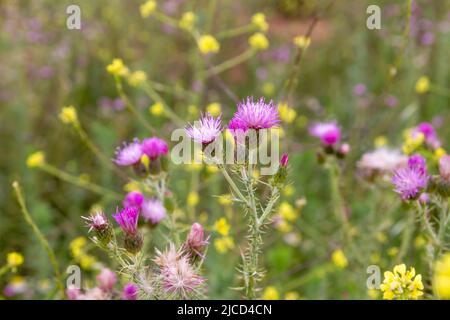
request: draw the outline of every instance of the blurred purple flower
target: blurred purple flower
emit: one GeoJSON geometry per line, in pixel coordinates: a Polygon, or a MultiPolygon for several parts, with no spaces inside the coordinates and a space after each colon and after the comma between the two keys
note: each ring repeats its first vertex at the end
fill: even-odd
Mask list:
{"type": "Polygon", "coordinates": [[[148,199],[143,202],[142,207],[142,216],[145,221],[149,222],[153,225],[157,225],[160,221],[166,217],[166,210],[164,206],[159,200],[155,199],[148,199]]]}
{"type": "Polygon", "coordinates": [[[125,300],[137,300],[138,294],[138,288],[135,284],[131,283],[129,283],[125,285],[122,291],[122,299],[125,300]]]}
{"type": "Polygon", "coordinates": [[[332,122],[327,122],[317,123],[311,126],[309,130],[309,134],[320,139],[322,143],[326,146],[332,146],[336,144],[340,141],[341,135],[341,131],[339,127],[335,121],[330,121],[332,122]]]}
{"type": "Polygon", "coordinates": [[[116,150],[116,158],[114,161],[117,165],[122,166],[127,166],[134,165],[140,162],[140,160],[143,154],[139,140],[135,139],[133,142],[128,144],[124,143],[123,147],[116,150]]]}
{"type": "Polygon", "coordinates": [[[168,147],[167,143],[163,140],[159,138],[155,137],[151,137],[146,139],[142,141],[141,148],[142,152],[146,155],[152,160],[164,155],[167,155],[168,151],[168,147]]]}
{"type": "Polygon", "coordinates": [[[123,202],[123,206],[126,207],[133,207],[131,206],[137,207],[141,207],[144,201],[144,195],[140,192],[136,191],[132,191],[128,193],[127,194],[123,202]]]}

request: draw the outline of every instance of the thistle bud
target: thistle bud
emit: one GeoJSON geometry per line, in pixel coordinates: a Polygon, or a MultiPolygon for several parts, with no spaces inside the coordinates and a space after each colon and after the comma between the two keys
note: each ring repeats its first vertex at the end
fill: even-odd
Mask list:
{"type": "Polygon", "coordinates": [[[137,254],[141,249],[143,245],[143,239],[142,235],[138,232],[134,234],[125,234],[124,237],[124,247],[129,253],[133,254],[137,254]]]}
{"type": "Polygon", "coordinates": [[[198,223],[194,223],[191,227],[191,229],[188,235],[185,246],[188,248],[186,249],[195,255],[193,256],[201,256],[202,253],[205,247],[207,246],[208,242],[204,235],[204,229],[202,225],[198,223]]]}
{"type": "Polygon", "coordinates": [[[112,239],[113,231],[111,226],[106,216],[103,212],[98,212],[93,214],[89,217],[81,217],[85,219],[89,228],[89,232],[94,231],[97,238],[103,245],[107,245],[112,239]]]}
{"type": "Polygon", "coordinates": [[[344,158],[350,151],[350,145],[347,143],[343,143],[339,148],[337,152],[337,156],[340,158],[344,158]]]}
{"type": "Polygon", "coordinates": [[[287,155],[286,153],[282,155],[279,166],[278,170],[274,176],[273,177],[273,184],[276,185],[283,185],[287,177],[288,153],[287,155]]]}
{"type": "Polygon", "coordinates": [[[288,155],[289,154],[284,153],[281,158],[280,162],[280,166],[283,167],[287,167],[289,158],[288,155]]]}

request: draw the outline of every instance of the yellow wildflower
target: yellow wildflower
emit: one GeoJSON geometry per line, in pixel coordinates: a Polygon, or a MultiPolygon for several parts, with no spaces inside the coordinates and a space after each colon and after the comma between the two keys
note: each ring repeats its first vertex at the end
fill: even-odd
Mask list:
{"type": "Polygon", "coordinates": [[[426,76],[421,76],[417,81],[415,85],[415,91],[420,94],[423,94],[429,91],[430,87],[430,81],[428,77],[426,76]]]}
{"type": "Polygon", "coordinates": [[[209,112],[212,116],[216,117],[220,115],[221,113],[221,107],[220,103],[214,102],[216,103],[210,103],[206,108],[207,112],[209,112]]]}
{"type": "Polygon", "coordinates": [[[164,112],[164,107],[162,103],[161,102],[157,102],[150,106],[149,111],[152,115],[157,116],[161,116],[164,112]]]}
{"type": "Polygon", "coordinates": [[[26,162],[28,167],[31,168],[39,167],[45,164],[45,156],[44,152],[40,151],[38,151],[28,156],[28,157],[26,162]]]}
{"type": "Polygon", "coordinates": [[[193,105],[189,105],[188,107],[188,111],[189,115],[194,116],[192,117],[197,117],[199,113],[199,110],[197,106],[193,105]]]}
{"type": "Polygon", "coordinates": [[[387,270],[384,274],[384,278],[383,282],[380,286],[380,288],[383,293],[383,299],[391,300],[395,299],[398,300],[402,300],[417,299],[424,294],[422,291],[424,287],[422,283],[422,278],[420,274],[416,275],[415,270],[412,266],[408,272],[405,264],[401,264],[394,267],[393,272],[387,270]]]}
{"type": "Polygon", "coordinates": [[[380,148],[386,146],[388,142],[386,137],[384,136],[380,136],[376,137],[374,141],[374,145],[376,148],[380,148]]]}
{"type": "Polygon", "coordinates": [[[422,248],[426,245],[427,241],[426,240],[422,235],[418,235],[414,240],[414,247],[418,249],[422,248]]]}
{"type": "Polygon", "coordinates": [[[193,191],[192,191],[188,194],[187,201],[188,206],[189,206],[193,207],[197,205],[199,201],[199,196],[197,192],[193,191]]]}
{"type": "Polygon", "coordinates": [[[140,185],[138,181],[133,180],[124,185],[123,189],[125,190],[123,191],[129,192],[136,191],[140,191],[140,185]]]}
{"type": "Polygon", "coordinates": [[[450,299],[450,253],[447,253],[441,257],[436,263],[434,267],[433,283],[433,287],[436,294],[440,299],[450,299]]]}
{"type": "Polygon", "coordinates": [[[142,17],[145,18],[150,16],[156,9],[157,5],[156,1],[152,0],[148,0],[150,1],[147,1],[140,6],[140,12],[142,17]]]}
{"type": "Polygon", "coordinates": [[[106,68],[107,72],[113,75],[118,76],[127,76],[129,73],[129,69],[126,67],[121,59],[115,58],[117,59],[113,59],[112,63],[107,66],[106,68]]]}
{"type": "Polygon", "coordinates": [[[295,192],[295,189],[293,185],[291,184],[287,185],[286,185],[283,190],[283,194],[288,197],[292,196],[295,192]]]}
{"type": "Polygon", "coordinates": [[[70,242],[69,246],[72,256],[76,258],[80,257],[83,253],[83,250],[85,246],[87,243],[87,241],[85,237],[84,237],[81,236],[76,238],[70,242]]]}
{"type": "Polygon", "coordinates": [[[79,262],[82,269],[87,269],[85,270],[91,269],[96,262],[96,260],[93,256],[85,254],[80,257],[79,258],[79,262]]]}
{"type": "Polygon", "coordinates": [[[340,268],[342,269],[347,267],[348,265],[348,261],[344,253],[341,249],[337,249],[339,250],[335,250],[332,254],[332,261],[336,267],[340,268]]]}
{"type": "Polygon", "coordinates": [[[265,288],[262,295],[262,299],[265,300],[278,300],[280,299],[280,295],[277,289],[273,286],[269,286],[265,288]]]}
{"type": "Polygon", "coordinates": [[[294,45],[298,47],[298,48],[305,49],[309,47],[311,40],[309,37],[303,36],[296,36],[293,41],[294,45]]]}
{"type": "Polygon", "coordinates": [[[276,223],[275,226],[276,229],[283,233],[287,233],[291,232],[293,228],[291,224],[287,221],[283,219],[282,219],[276,223]]]}
{"type": "Polygon", "coordinates": [[[128,77],[128,81],[131,86],[135,87],[139,86],[144,83],[147,79],[147,75],[144,71],[140,70],[139,70],[132,72],[128,77]]]}
{"type": "Polygon", "coordinates": [[[64,106],[59,114],[59,117],[62,122],[66,124],[74,124],[78,123],[77,111],[76,110],[73,106],[66,106],[65,108],[64,106]]]}
{"type": "Polygon", "coordinates": [[[269,24],[267,23],[265,15],[262,13],[257,13],[253,15],[251,19],[253,25],[259,29],[261,31],[267,31],[269,27],[269,24]]]}
{"type": "Polygon", "coordinates": [[[218,41],[211,35],[202,35],[198,40],[198,45],[199,49],[202,54],[215,53],[217,53],[220,49],[220,45],[218,41]]]}
{"type": "Polygon", "coordinates": [[[382,243],[386,243],[387,241],[387,237],[385,233],[381,232],[377,232],[375,236],[378,242],[382,243]]]}
{"type": "Polygon", "coordinates": [[[269,42],[265,35],[261,33],[255,33],[248,39],[249,43],[252,48],[258,51],[267,49],[269,46],[269,42]]]}
{"type": "Polygon", "coordinates": [[[292,123],[296,117],[296,111],[288,106],[286,103],[280,103],[278,107],[278,109],[280,117],[281,120],[287,123],[292,123]]]}
{"type": "Polygon", "coordinates": [[[297,213],[293,207],[293,206],[288,203],[288,202],[285,201],[281,203],[279,209],[279,213],[280,215],[283,219],[291,222],[296,220],[297,218],[297,213]]]}
{"type": "Polygon", "coordinates": [[[207,172],[211,173],[212,174],[217,173],[219,171],[219,167],[218,169],[217,165],[207,165],[206,168],[207,172]]]}
{"type": "Polygon", "coordinates": [[[214,240],[214,245],[218,253],[223,254],[233,249],[235,245],[234,242],[233,238],[232,238],[228,236],[224,237],[218,238],[214,240]]]}
{"type": "Polygon", "coordinates": [[[180,28],[185,30],[190,31],[192,30],[195,24],[196,20],[196,15],[191,11],[190,11],[183,13],[183,14],[179,22],[179,26],[180,28]]]}
{"type": "Polygon", "coordinates": [[[220,196],[219,195],[218,200],[219,204],[223,205],[224,206],[228,206],[232,204],[232,198],[231,194],[224,194],[220,196]]]}
{"type": "Polygon", "coordinates": [[[403,152],[407,155],[411,154],[425,142],[425,135],[422,133],[416,133],[416,134],[407,136],[402,147],[403,152]]]}
{"type": "Polygon", "coordinates": [[[441,148],[437,148],[434,152],[434,157],[436,161],[440,161],[439,160],[442,156],[446,155],[446,153],[445,149],[444,149],[440,147],[441,148]]]}
{"type": "Polygon", "coordinates": [[[297,292],[293,291],[289,291],[291,292],[286,292],[285,295],[285,300],[299,300],[300,298],[300,296],[297,292]]]}
{"type": "Polygon", "coordinates": [[[271,82],[264,82],[262,88],[262,93],[263,91],[264,95],[269,96],[273,95],[274,91],[275,91],[275,87],[273,83],[271,82]]]}
{"type": "Polygon", "coordinates": [[[395,257],[398,254],[399,250],[397,247],[392,247],[387,250],[387,254],[391,257],[395,257]]]}
{"type": "Polygon", "coordinates": [[[215,222],[214,226],[214,230],[218,232],[220,234],[224,236],[227,236],[229,233],[231,227],[226,218],[223,217],[221,218],[215,222]]]}
{"type": "Polygon", "coordinates": [[[9,267],[15,268],[23,264],[24,263],[24,259],[23,255],[17,252],[12,252],[7,254],[7,263],[9,267]]]}
{"type": "Polygon", "coordinates": [[[367,295],[373,300],[377,300],[379,295],[379,291],[375,289],[370,289],[367,291],[367,295]]]}

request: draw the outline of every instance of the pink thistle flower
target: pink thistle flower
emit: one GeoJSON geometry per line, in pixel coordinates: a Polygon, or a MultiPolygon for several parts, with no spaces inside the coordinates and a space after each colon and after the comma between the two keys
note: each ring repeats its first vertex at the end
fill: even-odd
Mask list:
{"type": "Polygon", "coordinates": [[[205,281],[189,263],[189,257],[181,252],[177,252],[174,245],[170,244],[169,250],[163,253],[157,251],[157,255],[155,262],[160,268],[160,274],[162,286],[163,289],[168,295],[178,297],[185,299],[189,298],[191,294],[197,294],[203,287],[205,281]]]}
{"type": "Polygon", "coordinates": [[[125,300],[137,300],[138,294],[138,286],[132,283],[129,283],[125,285],[122,291],[122,299],[125,300]]]}
{"type": "Polygon", "coordinates": [[[128,193],[127,194],[123,202],[123,206],[126,207],[133,207],[131,206],[137,207],[141,207],[141,206],[144,201],[144,196],[141,192],[137,191],[132,191],[128,193]]]}
{"type": "Polygon", "coordinates": [[[204,145],[208,145],[217,139],[220,135],[222,131],[221,116],[215,118],[208,113],[205,115],[201,115],[201,117],[194,125],[190,124],[186,129],[187,135],[196,142],[204,145]]]}
{"type": "Polygon", "coordinates": [[[79,300],[80,294],[81,296],[81,291],[80,289],[73,286],[69,286],[65,291],[66,295],[69,301],[70,300],[79,300]]]}
{"type": "Polygon", "coordinates": [[[450,155],[443,155],[439,160],[439,172],[441,177],[445,182],[450,183],[450,155]]]}
{"type": "Polygon", "coordinates": [[[142,205],[142,215],[144,219],[144,220],[149,222],[153,225],[155,225],[160,222],[160,221],[166,217],[166,210],[164,206],[159,200],[155,199],[151,199],[144,201],[142,205]]]}
{"type": "Polygon", "coordinates": [[[266,103],[264,98],[260,98],[258,101],[254,101],[253,97],[247,97],[247,99],[237,104],[238,109],[235,113],[232,120],[230,122],[231,127],[244,130],[249,129],[268,129],[275,126],[279,124],[280,120],[278,111],[272,100],[266,103]]]}
{"type": "Polygon", "coordinates": [[[168,147],[167,143],[163,140],[159,138],[155,137],[144,139],[141,145],[141,149],[143,153],[153,160],[168,153],[168,147]]]}
{"type": "Polygon", "coordinates": [[[123,147],[116,150],[116,158],[114,161],[117,165],[122,166],[129,166],[134,165],[140,162],[140,160],[143,154],[139,140],[135,139],[133,142],[128,144],[124,143],[123,147]]]}
{"type": "Polygon", "coordinates": [[[320,139],[323,145],[328,146],[332,146],[336,144],[340,141],[341,135],[341,131],[338,125],[334,122],[329,122],[317,123],[310,127],[309,131],[310,135],[311,135],[320,139]]]}
{"type": "Polygon", "coordinates": [[[394,172],[394,176],[392,178],[392,182],[395,187],[394,191],[400,194],[403,200],[408,200],[417,198],[420,192],[427,187],[428,181],[428,177],[420,168],[416,167],[411,167],[407,166],[399,169],[394,172]]]}
{"type": "Polygon", "coordinates": [[[106,292],[108,292],[112,291],[117,281],[117,277],[115,273],[111,270],[107,268],[103,268],[100,273],[96,276],[96,279],[99,285],[99,288],[106,292]]]}
{"type": "Polygon", "coordinates": [[[120,211],[116,211],[116,215],[112,215],[113,217],[117,222],[121,228],[126,234],[133,235],[137,234],[137,226],[139,214],[139,208],[135,207],[126,207],[120,211]]]}

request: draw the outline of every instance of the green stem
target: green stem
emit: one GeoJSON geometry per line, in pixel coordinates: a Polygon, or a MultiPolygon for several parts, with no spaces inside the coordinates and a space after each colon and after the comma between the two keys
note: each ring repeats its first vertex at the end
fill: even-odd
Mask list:
{"type": "Polygon", "coordinates": [[[24,197],[19,184],[17,181],[14,181],[12,185],[14,189],[18,203],[19,203],[22,213],[26,221],[30,226],[38,239],[41,245],[47,253],[54,271],[56,284],[62,296],[64,296],[64,287],[61,278],[60,268],[53,250],[50,246],[47,240],[42,233],[32,218],[26,206],[24,197]]]}
{"type": "Polygon", "coordinates": [[[405,228],[402,235],[402,239],[401,246],[399,252],[397,256],[397,261],[400,262],[404,259],[403,258],[408,251],[411,243],[412,236],[414,232],[415,226],[415,216],[414,214],[410,214],[407,219],[405,226],[405,228]]]}
{"type": "Polygon", "coordinates": [[[254,49],[250,48],[249,49],[231,59],[209,69],[206,76],[210,77],[214,74],[219,74],[240,64],[244,62],[254,56],[256,52],[254,49]]]}
{"type": "Polygon", "coordinates": [[[251,24],[227,30],[217,33],[215,37],[218,39],[225,39],[234,37],[251,32],[257,30],[257,27],[251,24]]]}
{"type": "Polygon", "coordinates": [[[220,169],[223,175],[229,184],[233,191],[244,204],[248,206],[250,205],[248,201],[243,195],[238,188],[233,180],[228,173],[225,167],[221,166],[219,166],[220,169]]]}

